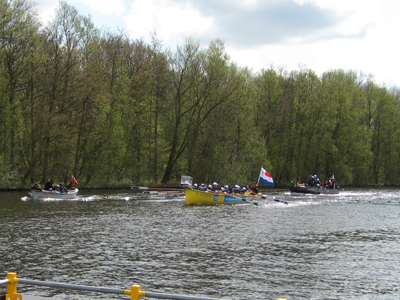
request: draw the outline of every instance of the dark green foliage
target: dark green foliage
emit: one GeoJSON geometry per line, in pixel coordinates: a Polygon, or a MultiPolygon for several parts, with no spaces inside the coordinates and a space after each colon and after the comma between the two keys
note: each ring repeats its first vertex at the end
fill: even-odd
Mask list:
{"type": "Polygon", "coordinates": [[[268,69],[256,74],[231,62],[220,39],[213,41],[204,49],[190,39],[173,52],[165,51],[155,35],[150,45],[139,40],[133,41],[123,34],[98,31],[88,17],[80,16],[74,7],[61,1],[54,20],[46,27],[40,26],[29,0],[0,0],[0,187],[27,185],[34,181],[44,182],[48,177],[69,183],[72,175],[76,176],[82,185],[93,186],[111,184],[116,186],[135,184],[177,184],[181,175],[192,175],[197,182],[233,184],[246,184],[257,181],[261,165],[265,166],[273,176],[277,185],[286,186],[293,178],[304,182],[310,174],[318,174],[323,181],[333,174],[341,185],[399,184],[400,168],[399,91],[377,86],[371,78],[340,70],[330,71],[319,77],[311,70],[288,71],[268,69]]]}

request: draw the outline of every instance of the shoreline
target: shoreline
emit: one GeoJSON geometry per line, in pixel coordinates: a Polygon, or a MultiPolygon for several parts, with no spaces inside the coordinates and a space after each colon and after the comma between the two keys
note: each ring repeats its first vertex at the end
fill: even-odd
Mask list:
{"type": "MultiPolygon", "coordinates": [[[[126,187],[83,187],[75,186],[80,190],[140,190],[138,189],[132,189],[132,186],[126,187]]],[[[366,185],[364,186],[341,186],[342,191],[346,189],[347,188],[351,189],[358,188],[373,188],[377,189],[382,188],[399,188],[400,186],[400,185],[366,185]]],[[[32,189],[30,188],[0,188],[0,193],[3,192],[8,192],[29,191],[32,189]]],[[[150,189],[182,189],[178,187],[180,186],[149,186],[150,189]]],[[[260,189],[265,190],[277,190],[288,189],[290,188],[289,184],[288,186],[276,186],[273,188],[265,188],[261,187],[260,189]]]]}

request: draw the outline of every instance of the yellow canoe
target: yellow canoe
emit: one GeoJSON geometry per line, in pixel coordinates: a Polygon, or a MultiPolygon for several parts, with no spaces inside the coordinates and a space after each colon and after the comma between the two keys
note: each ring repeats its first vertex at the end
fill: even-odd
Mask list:
{"type": "Polygon", "coordinates": [[[205,205],[224,204],[241,204],[248,203],[252,201],[254,197],[252,196],[248,196],[237,194],[215,193],[216,192],[200,191],[195,189],[185,188],[186,204],[189,205],[201,204],[205,205]]]}

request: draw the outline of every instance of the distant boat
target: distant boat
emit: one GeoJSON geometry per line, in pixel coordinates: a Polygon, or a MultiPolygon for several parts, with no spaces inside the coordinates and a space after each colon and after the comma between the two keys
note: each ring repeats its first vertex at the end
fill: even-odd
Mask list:
{"type": "Polygon", "coordinates": [[[315,187],[305,186],[292,186],[294,187],[290,187],[290,192],[293,193],[312,194],[339,194],[340,190],[341,189],[337,187],[335,188],[324,188],[313,186],[315,187]]]}
{"type": "Polygon", "coordinates": [[[79,191],[79,189],[75,188],[73,189],[69,189],[67,193],[61,193],[57,191],[53,191],[41,190],[43,191],[37,190],[30,190],[30,195],[35,199],[47,199],[45,198],[54,199],[61,199],[59,200],[68,199],[76,199],[79,191]]]}

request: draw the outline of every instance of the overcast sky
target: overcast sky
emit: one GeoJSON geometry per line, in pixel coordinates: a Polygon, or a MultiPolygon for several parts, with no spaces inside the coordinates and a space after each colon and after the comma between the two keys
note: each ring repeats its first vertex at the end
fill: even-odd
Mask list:
{"type": "MultiPolygon", "coordinates": [[[[83,15],[90,15],[97,28],[125,31],[132,39],[142,38],[149,42],[151,32],[155,32],[166,48],[175,49],[177,45],[182,45],[189,37],[207,48],[209,42],[218,38],[224,41],[226,49],[232,60],[241,66],[247,66],[255,72],[271,67],[283,67],[288,70],[298,70],[300,65],[313,70],[319,75],[326,71],[337,69],[351,70],[373,75],[377,84],[388,87],[396,86],[400,88],[400,43],[399,39],[400,19],[400,1],[396,0],[110,0],[66,0],[83,15]]],[[[58,5],[58,0],[37,0],[39,13],[44,24],[51,20],[58,5]]]]}

